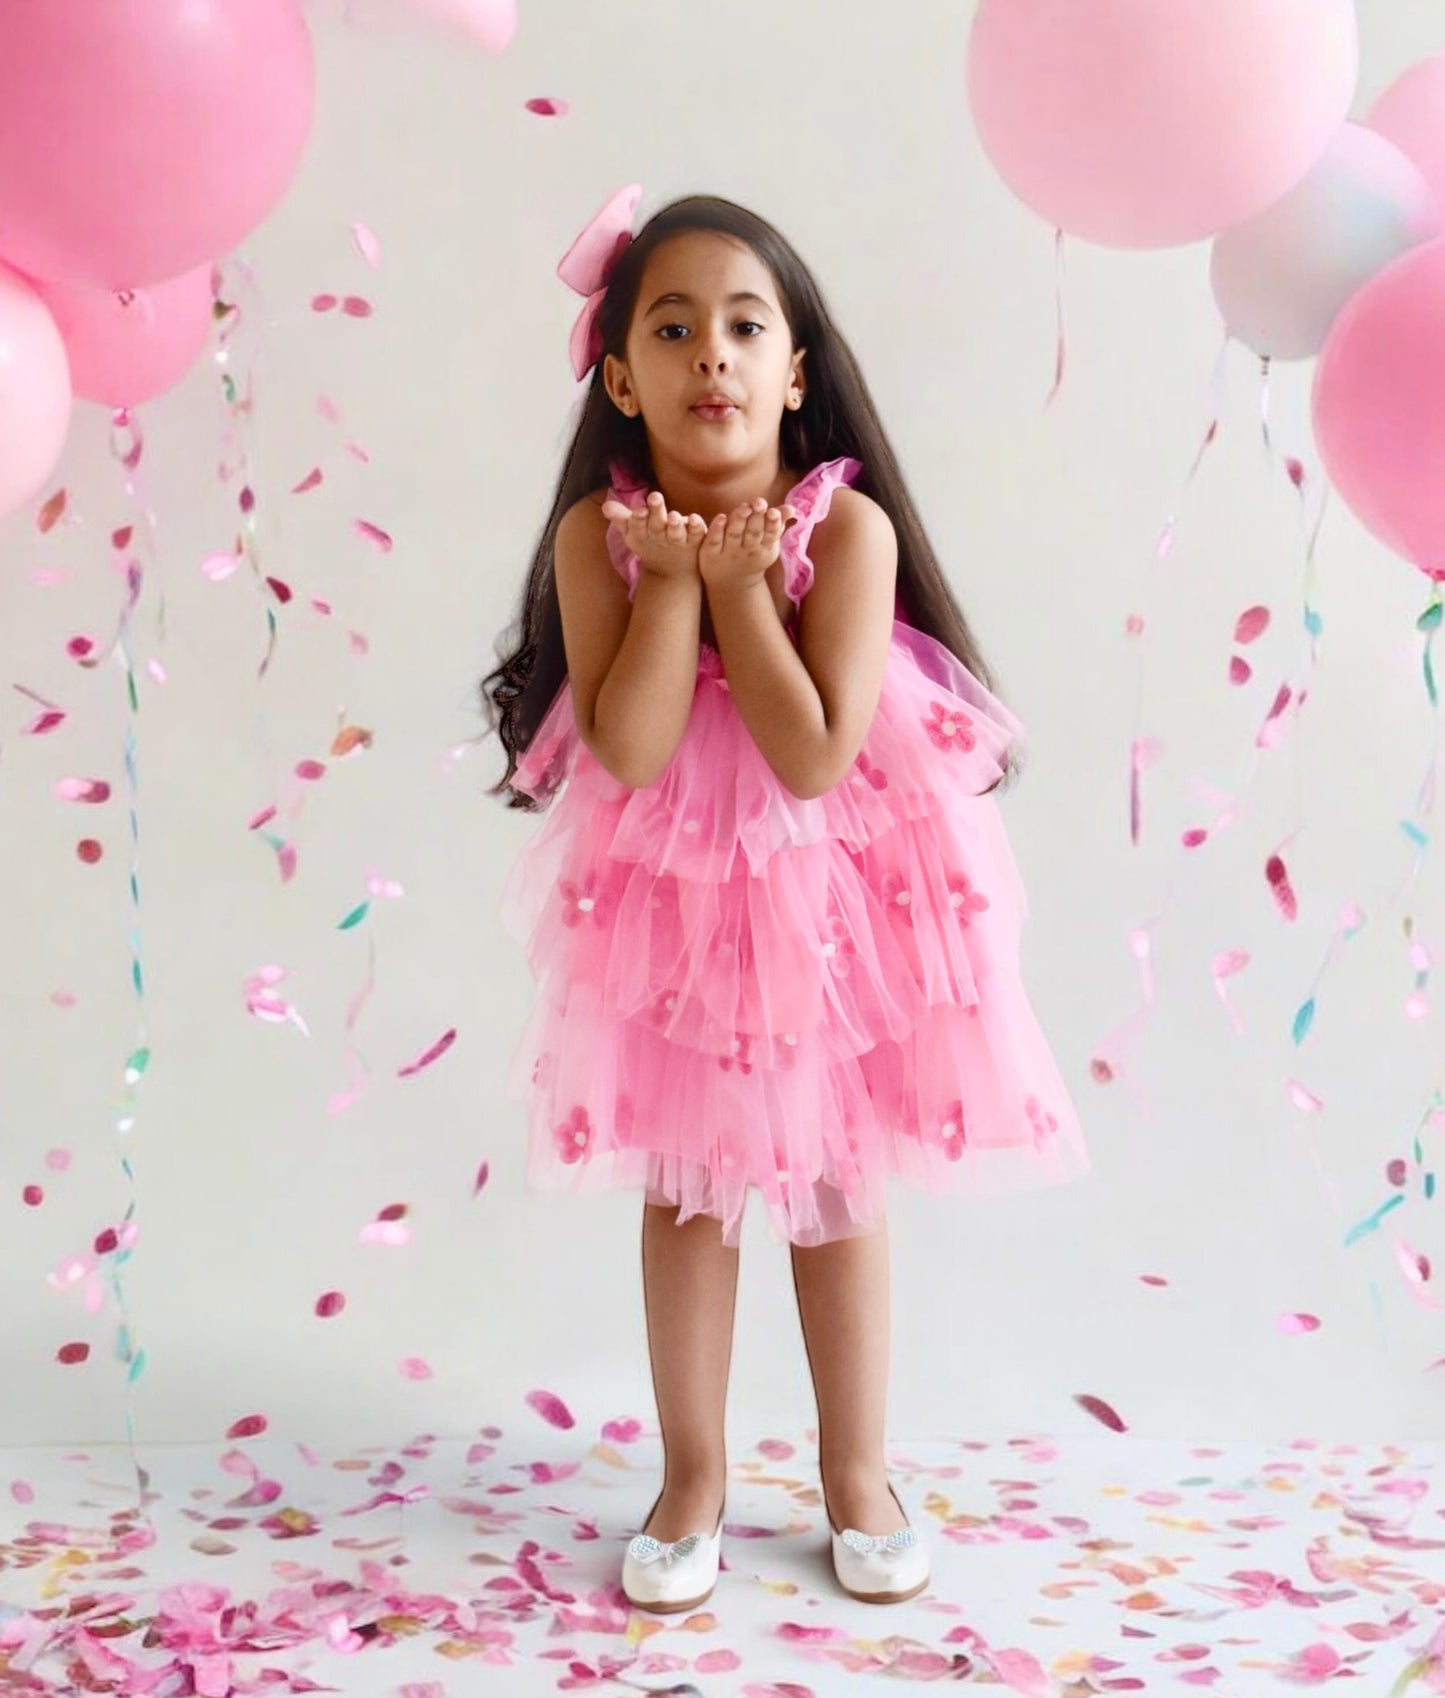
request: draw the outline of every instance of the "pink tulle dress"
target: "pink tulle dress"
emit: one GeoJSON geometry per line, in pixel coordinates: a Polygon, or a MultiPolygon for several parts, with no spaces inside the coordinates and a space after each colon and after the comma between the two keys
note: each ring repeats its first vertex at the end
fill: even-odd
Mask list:
{"type": "MultiPolygon", "coordinates": [[[[617,782],[581,742],[565,682],[512,779],[528,795],[559,785],[546,817],[505,878],[498,918],[527,954],[538,993],[507,1073],[505,1096],[529,1103],[527,1186],[584,1193],[622,1186],[723,1222],[723,1242],[736,1246],[750,1187],[761,1192],[777,1238],[807,1246],[856,1235],[879,1224],[890,1174],[934,1194],[991,1195],[1069,1182],[1090,1167],[1077,1115],[1020,978],[1020,936],[1028,902],[990,786],[1023,726],[943,645],[896,619],[877,712],[852,770],[826,794],[802,801],[784,787],[758,750],[731,699],[719,651],[702,643],[691,718],[668,768],[646,789],[617,782]]],[[[800,515],[780,540],[788,597],[799,605],[814,579],[808,541],[838,485],[856,479],[862,462],[842,457],[818,465],[786,496],[800,515]]],[[[610,557],[634,593],[641,562],[609,528],[610,557]]],[[[613,466],[613,496],[639,506],[647,494],[613,466]]]]}

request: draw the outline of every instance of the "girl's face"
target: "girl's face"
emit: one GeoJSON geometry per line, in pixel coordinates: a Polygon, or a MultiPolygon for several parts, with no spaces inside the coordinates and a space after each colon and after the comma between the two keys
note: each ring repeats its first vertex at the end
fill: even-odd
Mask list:
{"type": "Polygon", "coordinates": [[[658,463],[658,448],[685,466],[714,469],[753,461],[776,450],[780,418],[785,406],[798,407],[804,388],[801,372],[805,349],[793,350],[790,330],[768,269],[747,246],[710,232],[691,232],[668,239],[649,256],[641,279],[623,361],[606,355],[603,378],[614,403],[631,416],[642,415],[658,463]],[[720,422],[703,417],[693,407],[713,390],[729,396],[736,409],[720,422]]]}

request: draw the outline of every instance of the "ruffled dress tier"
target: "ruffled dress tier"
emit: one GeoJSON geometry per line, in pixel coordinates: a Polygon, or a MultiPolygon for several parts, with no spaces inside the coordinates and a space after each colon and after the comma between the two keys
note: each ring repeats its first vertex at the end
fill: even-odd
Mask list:
{"type": "MultiPolygon", "coordinates": [[[[645,789],[620,784],[582,744],[565,682],[513,776],[519,790],[555,792],[540,827],[507,873],[499,918],[527,955],[538,994],[506,1074],[505,1095],[528,1104],[526,1181],[531,1188],[585,1193],[624,1186],[722,1221],[724,1243],[737,1244],[750,1188],[760,1191],[777,1237],[806,1247],[872,1230],[883,1216],[890,1176],[934,1194],[994,1195],[1068,1182],[1090,1167],[1078,1118],[1020,976],[1020,941],[1028,901],[995,798],[987,794],[1024,727],[944,646],[896,618],[877,711],[853,768],[818,798],[795,797],[768,767],[732,701],[718,650],[700,644],[696,691],[686,731],[666,771],[645,789]]],[[[808,545],[838,486],[856,479],[862,463],[845,457],[819,464],[786,496],[800,514],[781,541],[788,598],[798,607],[814,580],[808,545]]],[[[610,556],[634,594],[641,564],[610,528],[610,556]]],[[[646,494],[613,466],[613,496],[638,506],[646,494]]]]}

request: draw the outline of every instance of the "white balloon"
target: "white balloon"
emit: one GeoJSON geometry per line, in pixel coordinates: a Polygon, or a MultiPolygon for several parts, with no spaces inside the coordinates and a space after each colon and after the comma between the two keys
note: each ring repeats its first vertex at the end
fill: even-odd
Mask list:
{"type": "Polygon", "coordinates": [[[1441,233],[1441,210],[1423,173],[1395,145],[1362,125],[1344,123],[1318,164],[1301,183],[1257,216],[1218,235],[1212,247],[1211,280],[1215,299],[1230,334],[1263,356],[1286,361],[1317,355],[1340,308],[1365,282],[1403,253],[1441,233]]]}

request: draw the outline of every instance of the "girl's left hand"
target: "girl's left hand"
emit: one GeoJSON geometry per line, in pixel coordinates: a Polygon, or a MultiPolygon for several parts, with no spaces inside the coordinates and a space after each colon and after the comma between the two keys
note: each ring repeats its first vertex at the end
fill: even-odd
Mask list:
{"type": "Polygon", "coordinates": [[[700,574],[706,585],[742,586],[763,580],[768,569],[779,558],[781,537],[787,525],[797,520],[797,511],[790,503],[774,509],[761,496],[734,509],[731,515],[719,514],[713,519],[699,547],[698,560],[700,574]]]}

